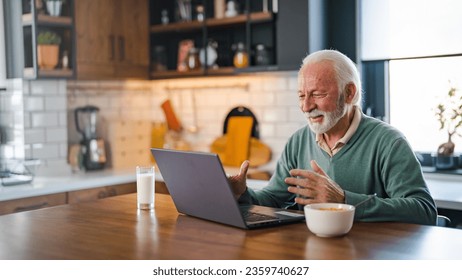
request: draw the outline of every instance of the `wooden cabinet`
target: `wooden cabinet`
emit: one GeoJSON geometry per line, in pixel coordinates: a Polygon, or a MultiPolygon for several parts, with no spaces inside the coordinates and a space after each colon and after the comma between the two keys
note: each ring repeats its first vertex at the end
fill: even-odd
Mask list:
{"type": "Polygon", "coordinates": [[[0,215],[19,212],[32,210],[65,204],[67,201],[66,197],[67,197],[66,193],[60,193],[56,194],[45,195],[33,197],[0,202],[0,215]]]}
{"type": "Polygon", "coordinates": [[[140,78],[144,79],[148,78],[149,60],[149,21],[148,0],[97,0],[78,0],[75,5],[76,51],[77,69],[77,79],[84,79],[140,78]]]}
{"type": "Polygon", "coordinates": [[[4,0],[5,16],[5,25],[7,61],[7,70],[9,78],[23,78],[27,79],[50,78],[71,78],[75,76],[74,28],[74,1],[70,0],[62,2],[58,9],[52,9],[44,4],[46,3],[40,0],[4,0]],[[43,44],[50,45],[50,41],[57,46],[55,51],[51,55],[53,61],[50,63],[41,63],[42,58],[46,56],[41,51],[43,44]],[[58,38],[57,40],[50,40],[52,33],[54,38],[58,38]]]}
{"type": "Polygon", "coordinates": [[[68,192],[68,198],[67,202],[70,204],[91,201],[108,197],[136,192],[136,183],[126,183],[128,184],[123,184],[96,188],[81,190],[68,192]]]}
{"type": "Polygon", "coordinates": [[[155,79],[160,78],[169,78],[191,76],[218,75],[228,75],[243,72],[250,72],[270,70],[274,70],[278,62],[275,58],[276,46],[275,26],[276,18],[276,1],[235,0],[238,7],[236,15],[219,17],[215,12],[215,0],[190,1],[191,6],[187,6],[186,10],[191,10],[185,17],[178,5],[173,1],[151,0],[150,5],[151,63],[152,67],[151,77],[155,79]],[[179,46],[185,40],[189,40],[199,52],[200,67],[183,71],[178,71],[179,60],[183,61],[182,57],[187,56],[187,49],[182,55],[179,46]],[[233,62],[239,43],[243,44],[244,50],[247,54],[249,63],[248,67],[238,69],[233,62]],[[265,46],[267,61],[263,66],[255,59],[257,45],[265,46]],[[217,58],[214,64],[207,63],[209,53],[204,51],[212,41],[217,53],[217,58]],[[169,19],[167,24],[162,20],[163,15],[168,15],[169,19]],[[199,9],[204,11],[203,19],[198,14],[199,9]]]}
{"type": "Polygon", "coordinates": [[[131,183],[121,184],[116,185],[93,188],[82,190],[67,192],[39,196],[5,201],[0,201],[0,215],[33,210],[59,205],[86,202],[113,196],[132,193],[136,193],[136,182],[131,183]]]}

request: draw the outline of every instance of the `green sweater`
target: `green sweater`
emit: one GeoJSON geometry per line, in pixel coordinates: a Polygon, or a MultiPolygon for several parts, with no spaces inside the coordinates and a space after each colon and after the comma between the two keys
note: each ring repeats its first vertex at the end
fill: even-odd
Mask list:
{"type": "Polygon", "coordinates": [[[310,161],[315,159],[319,165],[345,192],[346,203],[353,205],[367,198],[369,194],[377,193],[377,197],[356,209],[355,220],[372,222],[391,221],[436,225],[437,210],[423,176],[421,167],[405,137],[396,129],[385,123],[370,117],[362,115],[359,127],[352,137],[340,151],[331,157],[317,145],[315,134],[306,126],[293,134],[287,143],[268,186],[261,190],[256,191],[249,188],[241,197],[239,201],[245,203],[249,203],[283,208],[293,206],[295,195],[288,192],[284,179],[290,176],[289,171],[293,169],[304,169],[311,170],[310,161]]]}

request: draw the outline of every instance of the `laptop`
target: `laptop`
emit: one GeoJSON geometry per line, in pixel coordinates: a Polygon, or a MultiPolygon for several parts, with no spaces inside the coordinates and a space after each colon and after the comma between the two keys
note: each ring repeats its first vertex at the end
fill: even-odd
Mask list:
{"type": "Polygon", "coordinates": [[[303,212],[299,211],[252,205],[240,206],[235,198],[219,157],[216,153],[194,152],[152,148],[151,150],[167,188],[179,213],[207,220],[245,229],[251,229],[304,221],[305,217],[303,212]]]}

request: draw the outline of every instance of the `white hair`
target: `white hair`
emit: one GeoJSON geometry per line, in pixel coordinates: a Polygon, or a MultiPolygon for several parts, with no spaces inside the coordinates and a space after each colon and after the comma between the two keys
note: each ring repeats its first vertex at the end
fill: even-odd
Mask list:
{"type": "Polygon", "coordinates": [[[308,65],[324,61],[332,61],[340,93],[344,93],[345,89],[348,84],[354,84],[356,88],[355,96],[351,102],[361,108],[362,100],[362,90],[360,76],[357,68],[354,62],[349,58],[345,55],[338,51],[334,50],[321,50],[310,54],[304,58],[299,72],[299,79],[302,72],[301,70],[308,65]]]}

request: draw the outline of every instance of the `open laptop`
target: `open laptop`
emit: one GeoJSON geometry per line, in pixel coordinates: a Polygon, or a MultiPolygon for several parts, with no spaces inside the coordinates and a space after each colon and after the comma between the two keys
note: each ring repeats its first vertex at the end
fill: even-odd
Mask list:
{"type": "Polygon", "coordinates": [[[245,229],[249,229],[267,226],[272,226],[301,221],[305,218],[303,212],[283,209],[251,205],[241,206],[237,203],[218,155],[210,153],[196,152],[189,152],[173,150],[152,148],[151,150],[167,188],[173,200],[178,212],[200,218],[245,229]]]}

